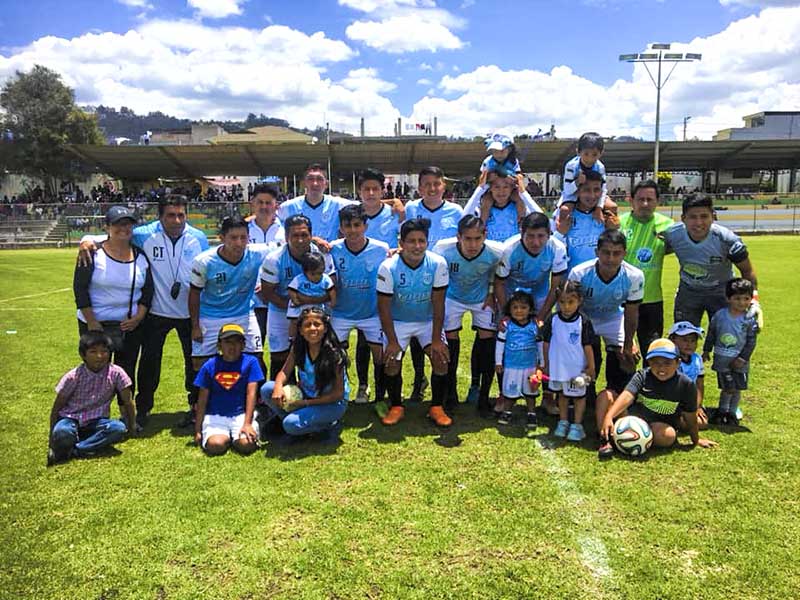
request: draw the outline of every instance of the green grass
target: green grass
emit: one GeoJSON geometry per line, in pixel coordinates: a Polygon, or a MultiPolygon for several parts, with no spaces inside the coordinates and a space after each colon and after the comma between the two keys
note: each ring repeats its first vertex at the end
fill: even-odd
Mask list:
{"type": "MultiPolygon", "coordinates": [[[[167,340],[165,367],[152,424],[144,435],[121,444],[115,454],[44,468],[49,413],[58,377],[78,362],[75,313],[70,290],[73,251],[8,251],[0,253],[0,391],[0,598],[457,598],[790,598],[800,596],[800,501],[796,340],[800,339],[800,306],[794,269],[800,262],[800,246],[794,237],[748,238],[768,322],[753,359],[752,389],[743,395],[746,429],[734,434],[711,430],[707,435],[721,444],[715,450],[654,451],[641,460],[598,462],[592,444],[555,446],[543,427],[532,440],[519,425],[501,430],[462,408],[451,431],[441,434],[423,419],[424,405],[414,406],[401,426],[389,430],[378,424],[370,407],[350,407],[340,443],[300,442],[290,446],[271,446],[253,456],[208,458],[190,443],[189,431],[171,428],[184,404],[177,339],[167,340]]],[[[461,394],[468,384],[469,343],[462,343],[461,394]]],[[[670,257],[666,265],[665,290],[674,290],[676,266],[670,257]]],[[[707,386],[710,406],[715,404],[714,377],[707,386]]]]}

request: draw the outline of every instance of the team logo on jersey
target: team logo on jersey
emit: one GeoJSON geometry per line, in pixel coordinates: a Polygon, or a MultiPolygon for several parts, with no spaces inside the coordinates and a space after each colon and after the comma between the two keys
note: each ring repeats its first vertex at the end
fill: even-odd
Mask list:
{"type": "Polygon", "coordinates": [[[215,381],[222,387],[227,390],[231,390],[241,378],[241,374],[238,372],[229,372],[221,371],[216,373],[214,377],[215,381]]]}
{"type": "Polygon", "coordinates": [[[624,295],[623,291],[618,289],[616,291],[615,289],[613,295],[615,300],[620,301],[623,299],[624,295]]]}
{"type": "Polygon", "coordinates": [[[709,275],[707,271],[703,266],[695,264],[690,263],[683,266],[683,272],[693,279],[700,280],[707,279],[709,275]]]}
{"type": "Polygon", "coordinates": [[[574,331],[569,333],[569,343],[574,345],[577,344],[580,338],[580,333],[574,331]]]}
{"type": "Polygon", "coordinates": [[[724,346],[728,348],[736,346],[737,341],[737,337],[733,334],[729,333],[725,333],[720,336],[720,343],[724,346]]]}
{"type": "Polygon", "coordinates": [[[423,283],[426,285],[431,285],[433,281],[433,276],[429,273],[424,273],[422,279],[423,283]]]}
{"type": "Polygon", "coordinates": [[[642,248],[638,250],[636,256],[637,260],[641,263],[647,263],[651,261],[653,257],[653,253],[651,249],[647,248],[642,248]]]}
{"type": "Polygon", "coordinates": [[[322,222],[327,223],[330,221],[333,216],[333,212],[323,212],[322,215],[322,222]]]}

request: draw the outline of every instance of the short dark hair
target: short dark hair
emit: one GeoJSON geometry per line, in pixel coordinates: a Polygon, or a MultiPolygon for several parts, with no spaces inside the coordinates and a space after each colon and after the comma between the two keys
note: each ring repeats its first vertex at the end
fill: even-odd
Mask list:
{"type": "Polygon", "coordinates": [[[79,337],[79,353],[81,357],[84,357],[89,349],[96,346],[105,346],[107,350],[112,351],[113,347],[112,341],[106,333],[102,331],[88,331],[79,337]]]}
{"type": "Polygon", "coordinates": [[[520,232],[523,233],[529,229],[536,229],[543,228],[550,232],[550,221],[545,214],[538,212],[532,212],[524,217],[520,225],[520,232]]]}
{"type": "Polygon", "coordinates": [[[317,251],[308,251],[301,256],[300,263],[304,273],[322,268],[323,270],[325,266],[325,260],[322,254],[317,251]]]}
{"type": "Polygon", "coordinates": [[[319,163],[309,163],[304,170],[303,174],[304,178],[309,172],[314,171],[321,171],[327,178],[327,173],[325,168],[319,163]]]}
{"type": "Polygon", "coordinates": [[[600,172],[594,170],[584,171],[585,179],[584,183],[589,183],[587,182],[594,181],[599,182],[602,184],[605,180],[600,172]]]}
{"type": "Polygon", "coordinates": [[[556,297],[559,298],[563,296],[572,294],[577,295],[579,299],[583,300],[584,296],[582,285],[579,281],[571,280],[562,280],[562,281],[557,288],[556,293],[556,297]]]}
{"type": "Polygon", "coordinates": [[[616,245],[620,245],[625,249],[627,249],[627,241],[625,235],[618,229],[609,230],[607,229],[598,236],[597,245],[598,251],[604,244],[616,245]]]}
{"type": "Polygon", "coordinates": [[[682,216],[686,215],[689,210],[693,208],[708,208],[713,214],[713,199],[707,195],[698,193],[696,194],[690,194],[683,200],[682,207],[682,216]]]}
{"type": "Polygon", "coordinates": [[[400,239],[404,241],[409,234],[415,231],[419,231],[423,232],[427,240],[431,222],[428,218],[417,217],[412,219],[407,220],[401,225],[400,232],[400,239]]]}
{"type": "Polygon", "coordinates": [[[350,223],[355,220],[366,222],[365,210],[361,204],[351,204],[345,206],[339,210],[339,215],[340,223],[350,223]]]}
{"type": "Polygon", "coordinates": [[[219,235],[221,236],[227,234],[231,230],[237,228],[243,228],[248,229],[249,225],[245,219],[239,215],[227,216],[222,221],[219,228],[219,235]]]}
{"type": "Polygon", "coordinates": [[[577,149],[580,152],[587,149],[595,149],[601,152],[604,150],[604,141],[602,136],[595,132],[586,132],[579,137],[577,149]]]}
{"type": "Polygon", "coordinates": [[[429,175],[442,179],[445,177],[444,171],[440,167],[434,166],[428,166],[421,169],[419,173],[419,180],[421,181],[424,176],[429,175]]]}
{"type": "Polygon", "coordinates": [[[188,199],[185,195],[179,194],[170,194],[163,197],[159,198],[158,205],[158,213],[159,217],[163,216],[167,206],[174,206],[188,208],[188,199]]]}
{"type": "Polygon", "coordinates": [[[744,294],[752,297],[754,290],[752,282],[746,279],[740,277],[738,278],[733,278],[727,281],[725,287],[725,296],[729,299],[734,295],[744,294]]]}
{"type": "Polygon", "coordinates": [[[527,303],[530,308],[531,312],[534,310],[535,305],[534,300],[530,293],[523,289],[516,289],[508,299],[505,308],[505,314],[510,315],[512,303],[517,302],[527,303]]]}
{"type": "Polygon", "coordinates": [[[277,199],[279,195],[278,189],[274,186],[269,184],[263,183],[259,183],[254,186],[250,195],[251,200],[259,194],[266,194],[270,195],[274,198],[277,199]]]}
{"type": "Polygon", "coordinates": [[[658,184],[652,179],[648,179],[643,181],[638,182],[633,189],[631,197],[635,197],[637,192],[642,189],[654,189],[656,197],[658,199],[660,195],[659,188],[658,184]]]}
{"type": "Polygon", "coordinates": [[[463,234],[465,230],[475,228],[479,228],[483,233],[486,229],[485,224],[481,218],[477,216],[468,214],[463,216],[459,221],[457,230],[458,234],[463,234]]]}
{"type": "Polygon", "coordinates": [[[283,222],[284,226],[284,229],[287,234],[292,227],[301,226],[306,226],[311,234],[312,230],[312,223],[310,219],[306,216],[302,214],[298,213],[290,216],[283,222]]]}
{"type": "Polygon", "coordinates": [[[375,181],[379,183],[382,187],[385,181],[385,177],[383,173],[377,169],[371,168],[366,168],[360,172],[357,181],[357,188],[360,189],[363,184],[368,181],[375,181]]]}

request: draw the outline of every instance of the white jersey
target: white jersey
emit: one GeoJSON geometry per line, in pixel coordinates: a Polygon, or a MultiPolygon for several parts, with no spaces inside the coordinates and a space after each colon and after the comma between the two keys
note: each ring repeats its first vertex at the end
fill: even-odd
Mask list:
{"type": "Polygon", "coordinates": [[[566,319],[559,313],[553,313],[547,318],[540,331],[541,341],[549,343],[548,354],[549,376],[552,381],[567,382],[584,372],[587,366],[584,347],[592,344],[594,336],[592,325],[588,318],[577,311],[571,318],[566,319]]]}
{"type": "MultiPolygon", "coordinates": [[[[285,231],[280,220],[276,216],[272,224],[265,230],[258,225],[255,219],[251,220],[248,224],[248,238],[250,244],[268,244],[275,249],[285,243],[285,231]]],[[[266,304],[261,298],[259,293],[260,287],[260,279],[256,284],[256,293],[253,299],[253,304],[254,308],[265,308],[266,304]]]]}

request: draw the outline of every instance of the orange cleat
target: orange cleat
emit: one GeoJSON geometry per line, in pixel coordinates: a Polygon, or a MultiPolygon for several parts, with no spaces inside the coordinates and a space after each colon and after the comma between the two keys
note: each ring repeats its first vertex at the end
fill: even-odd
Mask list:
{"type": "Polygon", "coordinates": [[[440,427],[447,427],[452,424],[452,420],[445,412],[442,406],[432,406],[428,413],[428,417],[433,420],[436,425],[440,427]]]}
{"type": "Polygon", "coordinates": [[[388,426],[395,425],[404,418],[404,407],[400,406],[392,406],[389,410],[387,414],[380,420],[383,424],[388,426]]]}

